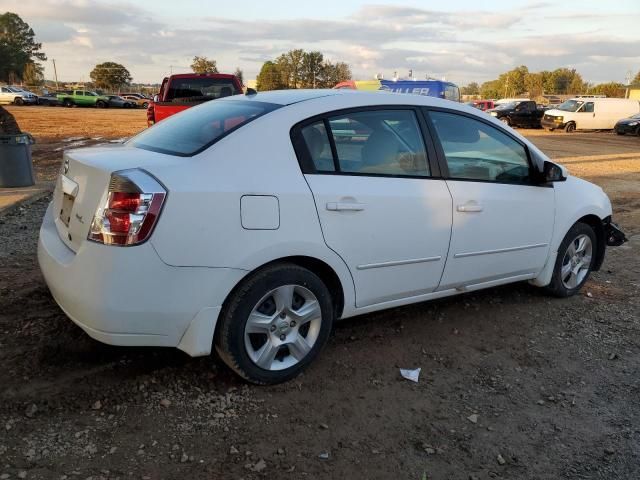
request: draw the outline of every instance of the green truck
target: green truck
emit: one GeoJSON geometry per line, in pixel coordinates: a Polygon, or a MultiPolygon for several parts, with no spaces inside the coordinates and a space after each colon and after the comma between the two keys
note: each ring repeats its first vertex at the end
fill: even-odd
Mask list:
{"type": "Polygon", "coordinates": [[[82,90],[75,90],[69,93],[63,93],[56,95],[60,104],[66,107],[81,106],[94,106],[100,108],[106,108],[109,104],[109,98],[105,96],[101,96],[94,92],[82,90]]]}

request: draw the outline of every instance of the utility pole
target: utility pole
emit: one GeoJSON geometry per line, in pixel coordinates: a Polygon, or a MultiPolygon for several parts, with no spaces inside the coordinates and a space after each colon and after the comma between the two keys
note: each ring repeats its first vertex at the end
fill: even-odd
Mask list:
{"type": "Polygon", "coordinates": [[[54,70],[54,74],[56,87],[56,90],[58,90],[58,83],[57,72],[56,68],[55,59],[52,59],[53,66],[54,70]]]}

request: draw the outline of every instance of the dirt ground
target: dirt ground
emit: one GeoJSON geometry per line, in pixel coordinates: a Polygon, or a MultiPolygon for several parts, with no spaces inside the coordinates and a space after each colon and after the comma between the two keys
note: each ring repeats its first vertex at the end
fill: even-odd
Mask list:
{"type": "MultiPolygon", "coordinates": [[[[244,384],[213,357],[193,359],[173,349],[109,347],[92,340],[66,318],[51,298],[39,272],[36,259],[37,233],[48,195],[0,214],[0,478],[83,479],[327,479],[350,478],[385,479],[577,479],[638,480],[640,469],[640,138],[603,133],[551,134],[540,131],[522,131],[546,152],[576,174],[600,185],[613,199],[615,216],[631,238],[625,246],[609,250],[602,270],[593,275],[581,294],[566,300],[553,299],[527,284],[518,284],[340,321],[321,357],[301,377],[284,385],[258,388],[244,384]],[[401,379],[398,368],[423,368],[418,384],[401,379]]],[[[144,111],[126,111],[27,107],[10,109],[23,129],[36,135],[35,164],[41,182],[54,180],[63,149],[77,142],[92,144],[128,137],[145,126],[144,111]]]]}

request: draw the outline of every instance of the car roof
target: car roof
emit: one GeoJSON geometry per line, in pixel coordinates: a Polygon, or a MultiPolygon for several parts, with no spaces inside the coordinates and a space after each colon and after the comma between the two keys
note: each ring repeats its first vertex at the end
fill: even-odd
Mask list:
{"type": "MultiPolygon", "coordinates": [[[[383,91],[370,91],[347,89],[293,89],[262,92],[251,95],[235,95],[216,100],[216,102],[237,100],[263,102],[285,106],[305,102],[315,103],[314,100],[340,97],[344,98],[344,103],[350,106],[391,105],[440,106],[444,107],[449,106],[453,103],[460,105],[460,103],[431,96],[406,94],[383,91]]],[[[474,107],[467,107],[476,110],[474,107]]]]}

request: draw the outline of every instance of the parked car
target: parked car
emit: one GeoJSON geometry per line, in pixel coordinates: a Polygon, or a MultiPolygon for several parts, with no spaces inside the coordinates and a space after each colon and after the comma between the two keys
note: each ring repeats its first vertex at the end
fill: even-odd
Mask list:
{"type": "Polygon", "coordinates": [[[540,121],[544,114],[544,110],[542,106],[538,106],[535,101],[525,100],[499,104],[496,108],[486,111],[492,116],[506,124],[513,127],[536,128],[540,128],[540,121]]]}
{"type": "Polygon", "coordinates": [[[204,102],[242,93],[242,85],[236,76],[227,74],[197,74],[177,74],[163,79],[159,94],[155,96],[147,111],[147,121],[150,126],[170,116],[204,102]]]}
{"type": "Polygon", "coordinates": [[[640,112],[630,117],[619,120],[616,124],[614,128],[615,132],[620,135],[630,134],[640,136],[640,112]]]}
{"type": "Polygon", "coordinates": [[[140,94],[121,94],[120,96],[126,100],[132,102],[137,106],[139,106],[146,109],[150,104],[151,103],[149,99],[145,97],[140,94]]]}
{"type": "Polygon", "coordinates": [[[475,100],[473,101],[467,102],[467,104],[480,110],[485,111],[491,110],[495,108],[495,104],[493,100],[475,100]]]}
{"type": "Polygon", "coordinates": [[[62,105],[58,99],[58,92],[51,92],[46,94],[39,96],[37,100],[37,104],[43,106],[55,106],[62,105]]]}
{"type": "Polygon", "coordinates": [[[83,106],[94,106],[100,108],[106,108],[109,104],[109,100],[108,96],[99,95],[98,93],[90,91],[80,90],[74,90],[73,92],[58,94],[57,97],[61,104],[66,107],[83,106]]]}
{"type": "Polygon", "coordinates": [[[107,95],[108,101],[108,107],[125,108],[134,108],[138,105],[134,101],[128,100],[121,96],[115,95],[107,95]]]}
{"type": "Polygon", "coordinates": [[[603,263],[606,246],[623,244],[625,236],[612,222],[612,203],[600,187],[569,175],[566,169],[550,161],[535,145],[495,119],[467,106],[427,96],[324,90],[288,90],[237,96],[209,102],[163,121],[120,146],[66,150],[63,170],[40,229],[38,262],[54,298],[70,318],[96,340],[111,344],[177,347],[193,356],[208,355],[213,347],[233,370],[252,383],[269,384],[289,380],[308,366],[327,342],[334,320],[524,280],[562,298],[574,295],[603,263]],[[336,146],[333,127],[361,132],[336,146]]]}
{"type": "Polygon", "coordinates": [[[19,105],[32,104],[36,104],[38,98],[35,94],[18,89],[14,87],[6,86],[0,86],[0,104],[12,104],[19,105]]]}
{"type": "Polygon", "coordinates": [[[544,128],[550,131],[563,128],[565,132],[570,133],[580,129],[593,130],[613,130],[619,119],[640,113],[640,101],[636,99],[596,98],[575,98],[566,101],[557,107],[546,111],[541,123],[544,128]]]}

